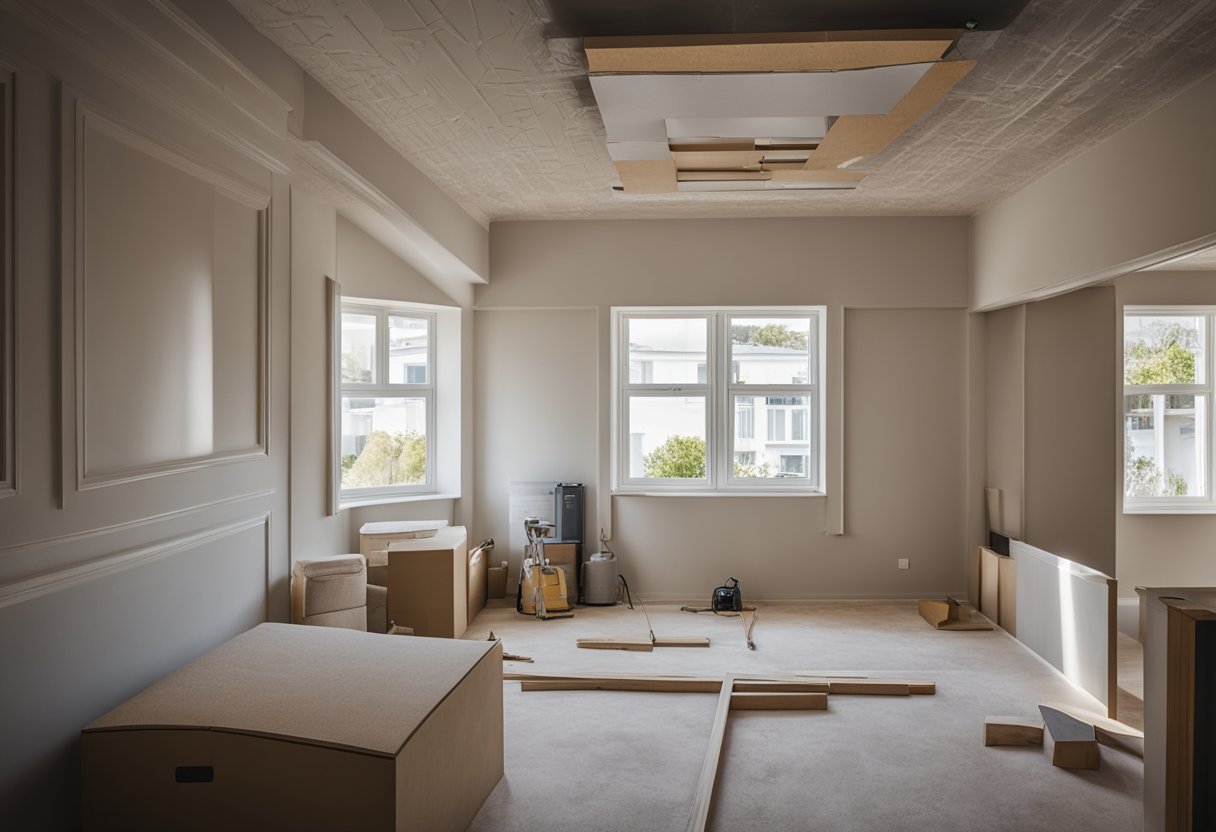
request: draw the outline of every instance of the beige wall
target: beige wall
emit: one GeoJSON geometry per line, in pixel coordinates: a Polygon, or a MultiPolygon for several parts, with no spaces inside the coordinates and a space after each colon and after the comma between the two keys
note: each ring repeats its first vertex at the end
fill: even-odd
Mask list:
{"type": "Polygon", "coordinates": [[[1051,299],[986,313],[987,486],[1001,488],[1004,532],[1046,551],[1114,576],[1115,568],[1114,496],[1118,487],[1112,409],[1116,400],[1113,344],[1115,321],[1114,294],[1110,286],[1077,291],[1051,299]]]}
{"type": "Polygon", "coordinates": [[[1216,241],[1216,158],[1210,150],[1216,145],[1216,78],[1214,74],[1113,136],[974,217],[972,308],[986,309],[1065,291],[1160,261],[1171,252],[1182,253],[1216,241]]]}
{"type": "MultiPolygon", "coordinates": [[[[553,437],[575,463],[580,478],[595,465],[595,525],[610,529],[624,572],[649,597],[699,598],[733,573],[752,597],[905,596],[963,590],[966,521],[968,332],[966,305],[968,223],[959,217],[910,219],[554,222],[492,224],[491,284],[477,288],[478,407],[477,533],[506,538],[506,483],[546,471],[534,445],[516,440],[521,424],[528,436],[553,437]],[[690,305],[826,304],[829,308],[828,459],[828,498],[608,497],[609,308],[619,305],[690,305]],[[525,394],[523,366],[547,375],[552,398],[572,400],[560,410],[525,394]],[[912,569],[897,571],[897,558],[909,557],[912,569]]],[[[553,470],[547,478],[570,477],[564,470],[553,470]]]]}
{"type": "Polygon", "coordinates": [[[1115,575],[1115,499],[1118,488],[1115,429],[1110,410],[1116,403],[1114,350],[1115,322],[1114,288],[1108,286],[1086,289],[1026,306],[1024,540],[1036,547],[1111,575],[1115,575]]]}
{"type": "MultiPolygon", "coordinates": [[[[1168,515],[1124,514],[1121,509],[1121,495],[1117,500],[1116,546],[1117,554],[1117,574],[1121,595],[1134,596],[1135,586],[1216,586],[1216,515],[1168,515]]],[[[1216,305],[1216,272],[1145,272],[1121,278],[1115,282],[1116,302],[1120,312],[1124,305],[1216,305]]],[[[1116,459],[1122,461],[1122,439],[1120,435],[1116,459]]],[[[1113,349],[1120,350],[1117,337],[1113,349]]]]}
{"type": "Polygon", "coordinates": [[[997,530],[1018,539],[1023,537],[1023,506],[1025,439],[1025,306],[1020,305],[985,314],[986,366],[985,390],[987,426],[986,433],[987,486],[1001,490],[1001,522],[997,530]]]}

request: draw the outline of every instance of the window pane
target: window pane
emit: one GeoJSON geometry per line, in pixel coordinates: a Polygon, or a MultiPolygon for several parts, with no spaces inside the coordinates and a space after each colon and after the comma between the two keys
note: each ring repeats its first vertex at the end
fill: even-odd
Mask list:
{"type": "Polygon", "coordinates": [[[428,384],[428,319],[420,318],[392,315],[388,316],[389,337],[389,384],[407,383],[414,384],[428,384]]]}
{"type": "Polygon", "coordinates": [[[804,384],[808,382],[811,367],[810,354],[812,340],[812,319],[804,318],[730,318],[732,383],[743,384],[804,384]]]}
{"type": "Polygon", "coordinates": [[[704,318],[632,318],[627,321],[629,346],[629,383],[680,385],[704,383],[701,367],[707,366],[707,344],[708,324],[704,318]]]}
{"type": "Polygon", "coordinates": [[[425,484],[427,471],[426,442],[426,397],[377,398],[342,396],[341,411],[341,488],[358,488],[425,484]]]}
{"type": "Polygon", "coordinates": [[[628,403],[629,473],[630,478],[652,478],[705,479],[707,467],[706,430],[706,402],[704,397],[650,397],[632,396],[628,403]]]}
{"type": "Polygon", "coordinates": [[[755,434],[754,419],[755,414],[754,397],[735,397],[735,434],[738,439],[753,439],[755,434]]]}
{"type": "Polygon", "coordinates": [[[343,383],[374,383],[376,344],[376,316],[371,314],[342,312],[341,350],[341,378],[343,383]]]}
{"type": "Polygon", "coordinates": [[[1124,321],[1124,383],[1131,385],[1206,383],[1204,354],[1206,317],[1202,315],[1126,315],[1124,321]]]}
{"type": "Polygon", "coordinates": [[[1187,395],[1138,395],[1125,397],[1125,495],[1129,497],[1205,497],[1205,445],[1208,397],[1187,395]]]}
{"type": "Polygon", "coordinates": [[[810,433],[810,396],[771,396],[767,397],[735,396],[736,429],[732,451],[734,477],[764,479],[795,478],[810,481],[812,477],[810,433]],[[756,417],[765,428],[763,435],[755,436],[753,432],[745,437],[739,430],[740,414],[745,412],[750,414],[759,413],[756,417]]]}

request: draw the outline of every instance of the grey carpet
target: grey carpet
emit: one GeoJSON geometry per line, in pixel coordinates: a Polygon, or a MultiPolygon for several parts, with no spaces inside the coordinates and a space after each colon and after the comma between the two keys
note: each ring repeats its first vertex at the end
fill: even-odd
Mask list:
{"type": "MultiPolygon", "coordinates": [[[[755,652],[747,652],[737,619],[679,612],[676,606],[649,607],[657,635],[708,635],[709,649],[664,649],[648,653],[578,650],[574,639],[595,636],[647,637],[641,610],[580,607],[574,619],[539,622],[504,608],[487,609],[475,620],[465,638],[484,638],[492,628],[509,652],[533,656],[535,664],[507,663],[506,669],[538,673],[582,672],[708,674],[784,671],[829,671],[937,681],[937,695],[905,697],[833,696],[826,712],[736,712],[732,714],[709,828],[719,830],[936,830],[1115,832],[1142,829],[1142,763],[1137,757],[1103,746],[1099,772],[1071,772],[1050,765],[1050,740],[1044,748],[984,748],[981,737],[984,715],[1036,715],[1038,703],[1061,702],[1092,708],[1096,704],[1004,632],[937,632],[918,618],[914,601],[761,603],[755,652]]],[[[506,774],[471,825],[478,832],[565,830],[684,830],[717,701],[715,695],[602,692],[521,692],[518,683],[505,682],[506,774]]]]}

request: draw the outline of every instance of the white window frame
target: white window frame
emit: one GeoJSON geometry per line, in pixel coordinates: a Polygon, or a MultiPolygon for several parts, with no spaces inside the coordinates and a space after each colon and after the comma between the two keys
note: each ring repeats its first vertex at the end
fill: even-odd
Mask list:
{"type": "MultiPolygon", "coordinates": [[[[825,446],[827,306],[800,306],[796,307],[613,307],[612,312],[612,492],[626,494],[722,494],[826,496],[825,446]],[[657,479],[630,477],[629,399],[635,396],[658,397],[705,397],[707,476],[702,479],[657,479]],[[755,396],[803,396],[809,400],[807,478],[753,478],[733,476],[733,451],[737,395],[755,396]],[[808,379],[806,384],[757,385],[733,383],[730,331],[732,318],[811,319],[808,379]],[[630,382],[628,321],[640,318],[699,318],[707,321],[706,383],[675,385],[630,382]]],[[[753,411],[753,426],[760,419],[753,411]]]]}
{"type": "Polygon", "coordinates": [[[1119,331],[1119,341],[1121,395],[1119,401],[1119,452],[1122,462],[1120,469],[1120,488],[1124,514],[1167,514],[1216,513],[1216,474],[1213,470],[1213,447],[1216,443],[1216,419],[1213,413],[1216,360],[1213,350],[1216,340],[1216,306],[1155,306],[1129,305],[1123,307],[1119,331]],[[1126,414],[1126,397],[1134,395],[1192,395],[1206,400],[1205,411],[1207,422],[1200,463],[1203,467],[1203,483],[1206,496],[1131,497],[1126,494],[1126,414]],[[1205,317],[1203,383],[1188,384],[1132,385],[1124,384],[1126,357],[1125,353],[1126,341],[1124,332],[1127,317],[1146,316],[1168,316],[1205,317]]]}
{"type": "Polygon", "coordinates": [[[333,371],[338,382],[334,405],[333,432],[335,490],[341,507],[391,501],[395,498],[436,494],[436,378],[438,373],[437,356],[437,315],[428,308],[405,303],[343,298],[340,307],[333,371]],[[342,400],[348,397],[379,398],[423,398],[426,417],[426,478],[424,483],[358,488],[342,488],[341,483],[342,400]],[[389,342],[389,319],[393,315],[427,320],[427,384],[393,383],[388,382],[390,349],[389,342]],[[341,381],[341,315],[348,313],[374,316],[376,321],[376,351],[375,365],[372,383],[354,383],[341,381]]]}

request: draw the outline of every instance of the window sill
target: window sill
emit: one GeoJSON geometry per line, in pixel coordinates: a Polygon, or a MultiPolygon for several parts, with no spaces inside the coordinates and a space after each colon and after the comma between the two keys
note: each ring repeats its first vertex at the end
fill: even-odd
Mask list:
{"type": "Polygon", "coordinates": [[[339,501],[339,510],[344,510],[368,506],[429,501],[454,500],[460,499],[460,494],[416,493],[397,495],[381,495],[372,497],[345,499],[339,501]]]}
{"type": "Polygon", "coordinates": [[[747,498],[770,497],[824,498],[828,495],[822,491],[800,490],[796,491],[784,490],[758,490],[736,491],[719,490],[715,491],[657,491],[635,490],[615,490],[611,492],[611,496],[618,497],[696,497],[729,498],[740,497],[747,498]]]}
{"type": "Polygon", "coordinates": [[[1190,506],[1166,505],[1123,506],[1122,514],[1131,516],[1142,515],[1193,515],[1216,514],[1216,504],[1210,503],[1190,506]]]}

